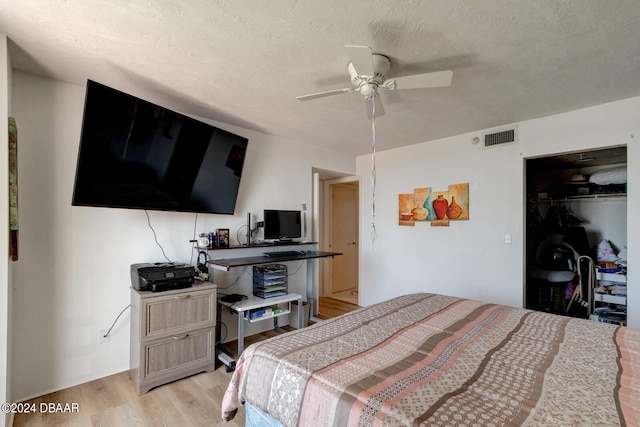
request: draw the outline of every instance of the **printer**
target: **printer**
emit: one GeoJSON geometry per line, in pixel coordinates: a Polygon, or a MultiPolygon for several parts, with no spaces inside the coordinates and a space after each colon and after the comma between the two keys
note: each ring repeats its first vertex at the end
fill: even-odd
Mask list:
{"type": "Polygon", "coordinates": [[[193,266],[181,263],[169,262],[162,262],[158,263],[140,263],[131,265],[131,278],[133,288],[139,291],[145,291],[158,292],[191,287],[194,281],[195,269],[193,266]]]}

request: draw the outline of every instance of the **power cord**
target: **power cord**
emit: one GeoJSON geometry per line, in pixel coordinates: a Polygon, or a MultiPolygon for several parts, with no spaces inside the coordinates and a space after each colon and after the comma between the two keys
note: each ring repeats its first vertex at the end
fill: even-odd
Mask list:
{"type": "Polygon", "coordinates": [[[118,315],[111,326],[105,333],[103,336],[103,338],[105,338],[109,336],[116,323],[121,316],[127,309],[131,307],[131,304],[130,304],[124,308],[118,315]]]}
{"type": "Polygon", "coordinates": [[[243,225],[238,229],[236,234],[236,238],[238,242],[238,244],[242,244],[241,241],[240,234],[242,231],[242,230],[247,228],[247,225],[243,225]]]}
{"type": "Polygon", "coordinates": [[[224,287],[223,287],[220,285],[218,285],[218,289],[221,290],[226,290],[230,289],[236,285],[244,273],[245,274],[247,271],[247,267],[245,266],[241,272],[237,275],[235,279],[231,284],[224,287]]]}
{"type": "MultiPolygon", "coordinates": [[[[195,216],[192,241],[191,239],[190,242],[191,243],[196,242],[197,236],[196,238],[197,229],[198,213],[196,213],[195,216]]],[[[191,247],[190,256],[190,265],[194,264],[193,263],[193,256],[194,250],[193,252],[193,247],[191,247]]],[[[197,243],[196,246],[197,248],[197,243]]]]}
{"type": "Polygon", "coordinates": [[[288,277],[292,276],[296,274],[300,271],[301,267],[306,263],[304,261],[300,261],[300,262],[298,266],[295,271],[289,274],[287,274],[288,277]]]}
{"type": "MultiPolygon", "coordinates": [[[[238,230],[236,234],[236,237],[238,241],[238,244],[242,245],[241,235],[245,237],[245,241],[244,245],[248,246],[249,242],[247,241],[246,240],[247,232],[242,233],[242,231],[247,229],[249,225],[242,225],[238,230]]],[[[252,236],[256,233],[255,232],[259,230],[259,227],[257,227],[253,229],[248,229],[248,233],[252,236]]]]}
{"type": "Polygon", "coordinates": [[[222,336],[222,330],[221,333],[222,337],[216,342],[216,344],[220,344],[224,343],[224,340],[226,340],[228,332],[228,328],[227,326],[224,322],[220,322],[221,328],[221,329],[224,328],[224,333],[222,336]]]}
{"type": "Polygon", "coordinates": [[[147,210],[144,210],[144,211],[146,215],[148,224],[154,236],[155,241],[158,246],[161,250],[164,257],[168,262],[172,261],[167,257],[163,248],[158,241],[156,233],[151,224],[149,215],[147,210]]]}

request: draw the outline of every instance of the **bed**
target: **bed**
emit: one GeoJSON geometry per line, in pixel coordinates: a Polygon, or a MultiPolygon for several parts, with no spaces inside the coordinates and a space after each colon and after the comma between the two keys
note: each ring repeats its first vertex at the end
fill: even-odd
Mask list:
{"type": "Polygon", "coordinates": [[[439,426],[462,425],[495,426],[528,425],[533,426],[640,425],[640,330],[443,295],[419,293],[402,296],[251,345],[241,355],[222,401],[223,420],[233,419],[240,405],[247,404],[246,424],[284,426],[439,426]]]}

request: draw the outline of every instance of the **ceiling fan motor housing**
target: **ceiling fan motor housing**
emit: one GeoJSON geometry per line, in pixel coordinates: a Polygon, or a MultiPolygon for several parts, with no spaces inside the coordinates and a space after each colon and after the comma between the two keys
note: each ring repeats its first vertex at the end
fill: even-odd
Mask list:
{"type": "Polygon", "coordinates": [[[373,76],[359,75],[352,63],[349,63],[348,70],[351,76],[351,81],[353,85],[357,87],[359,92],[368,100],[373,96],[377,90],[378,86],[382,85],[386,79],[386,76],[390,68],[390,60],[386,56],[378,54],[372,54],[372,58],[374,74],[373,76]]]}

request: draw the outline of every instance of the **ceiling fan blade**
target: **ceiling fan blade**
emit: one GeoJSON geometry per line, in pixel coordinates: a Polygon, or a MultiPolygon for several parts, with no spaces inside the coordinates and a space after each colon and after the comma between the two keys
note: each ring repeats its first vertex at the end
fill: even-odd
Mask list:
{"type": "MultiPolygon", "coordinates": [[[[384,110],[380,96],[376,93],[375,96],[375,117],[379,117],[385,114],[385,110],[384,110]]],[[[367,116],[370,120],[371,119],[373,114],[373,108],[372,101],[370,98],[369,100],[365,100],[365,102],[367,110],[367,116]]]]}
{"type": "Polygon", "coordinates": [[[351,62],[356,71],[357,75],[366,76],[375,76],[373,61],[373,56],[371,48],[367,46],[362,46],[346,45],[345,47],[351,62]]]}
{"type": "Polygon", "coordinates": [[[339,89],[322,92],[301,96],[295,98],[301,101],[306,101],[329,96],[345,93],[353,92],[355,90],[352,88],[342,88],[344,89],[339,89]]]}
{"type": "Polygon", "coordinates": [[[421,88],[444,87],[451,85],[453,72],[450,69],[445,71],[435,72],[420,74],[388,79],[384,82],[383,87],[389,89],[412,89],[421,88]]]}

